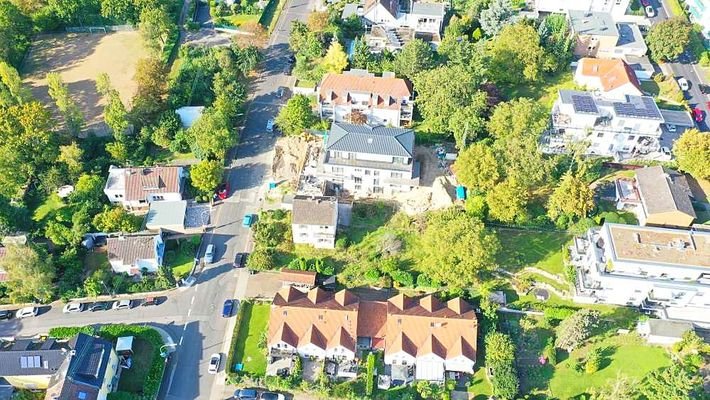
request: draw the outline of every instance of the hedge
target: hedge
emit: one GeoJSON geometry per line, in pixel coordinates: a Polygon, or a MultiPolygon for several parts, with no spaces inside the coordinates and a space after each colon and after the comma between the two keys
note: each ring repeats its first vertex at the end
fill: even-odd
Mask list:
{"type": "Polygon", "coordinates": [[[366,388],[365,392],[367,396],[371,396],[374,391],[375,369],[376,359],[376,355],[373,353],[369,353],[366,360],[366,375],[367,373],[365,384],[366,382],[366,388]]]}
{"type": "Polygon", "coordinates": [[[242,300],[237,312],[234,330],[233,331],[232,342],[231,342],[227,359],[225,370],[230,378],[236,378],[240,375],[235,371],[233,371],[233,367],[235,363],[236,350],[241,322],[244,313],[245,305],[253,303],[249,300],[242,300]]]}
{"type": "Polygon", "coordinates": [[[49,337],[57,339],[68,339],[80,333],[91,335],[95,335],[95,330],[93,326],[78,326],[76,327],[54,327],[49,330],[49,337]]]}
{"type": "Polygon", "coordinates": [[[269,34],[274,30],[284,6],[287,0],[270,0],[266,7],[264,9],[260,18],[258,22],[267,29],[269,34]]]}

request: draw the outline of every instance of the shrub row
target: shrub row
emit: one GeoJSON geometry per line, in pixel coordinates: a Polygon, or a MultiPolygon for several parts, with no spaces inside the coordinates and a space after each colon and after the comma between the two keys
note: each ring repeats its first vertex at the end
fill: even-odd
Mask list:
{"type": "Polygon", "coordinates": [[[49,337],[57,339],[68,339],[80,333],[84,333],[90,335],[94,335],[95,331],[94,326],[79,326],[75,327],[54,327],[49,330],[49,337]]]}
{"type": "Polygon", "coordinates": [[[238,340],[239,335],[239,331],[243,317],[245,308],[251,307],[253,303],[248,300],[242,300],[237,312],[235,326],[233,332],[232,341],[230,345],[229,352],[227,358],[225,370],[227,374],[230,379],[238,379],[239,374],[235,371],[233,371],[233,367],[235,364],[236,351],[238,340]]]}

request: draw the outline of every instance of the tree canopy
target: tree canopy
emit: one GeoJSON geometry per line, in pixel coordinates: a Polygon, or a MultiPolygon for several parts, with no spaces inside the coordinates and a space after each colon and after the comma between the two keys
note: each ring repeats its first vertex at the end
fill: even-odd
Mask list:
{"type": "Polygon", "coordinates": [[[487,8],[481,11],[479,21],[482,29],[490,36],[496,36],[502,29],[505,25],[509,24],[511,19],[514,15],[512,5],[510,0],[491,0],[487,8]]]}
{"type": "Polygon", "coordinates": [[[457,179],[470,190],[477,192],[486,192],[494,187],[501,177],[498,161],[491,147],[487,143],[479,142],[471,145],[460,152],[454,166],[457,179]]]}
{"type": "Polygon", "coordinates": [[[45,302],[51,299],[53,294],[53,280],[55,276],[55,272],[51,262],[51,258],[44,252],[31,246],[21,246],[11,245],[7,247],[7,254],[0,260],[0,264],[7,273],[9,278],[6,284],[8,289],[8,296],[13,303],[35,302],[33,301],[45,302]]]}
{"type": "Polygon", "coordinates": [[[213,160],[202,160],[197,164],[193,165],[190,170],[192,185],[203,193],[209,193],[215,189],[221,183],[224,170],[223,166],[220,162],[213,160]]]}
{"type": "Polygon", "coordinates": [[[343,49],[343,47],[338,41],[334,40],[331,44],[324,57],[321,64],[325,71],[328,72],[338,74],[342,72],[346,68],[348,64],[348,60],[347,55],[343,49]]]}
{"type": "Polygon", "coordinates": [[[688,21],[683,17],[677,17],[654,23],[648,33],[646,39],[652,58],[658,61],[667,61],[675,59],[683,52],[690,42],[692,27],[688,21]]]}
{"type": "Polygon", "coordinates": [[[557,219],[560,215],[566,215],[578,218],[585,218],[594,205],[593,191],[585,181],[577,174],[573,174],[570,170],[563,176],[548,201],[548,216],[553,220],[557,219]]]}
{"type": "Polygon", "coordinates": [[[490,58],[489,67],[491,77],[498,83],[519,84],[533,82],[538,80],[542,71],[545,51],[541,45],[540,37],[536,29],[528,23],[523,21],[504,26],[498,35],[490,41],[488,52],[490,58]]]}
{"type": "Polygon", "coordinates": [[[673,154],[675,155],[679,169],[689,173],[697,178],[710,179],[710,135],[706,132],[701,132],[697,129],[693,128],[685,131],[680,138],[675,141],[673,148],[673,154]]]}
{"type": "Polygon", "coordinates": [[[301,94],[296,94],[288,100],[287,104],[281,109],[276,119],[276,123],[281,131],[287,135],[297,135],[303,133],[304,130],[312,126],[315,121],[315,117],[312,110],[310,100],[305,96],[301,94]]]}
{"type": "Polygon", "coordinates": [[[396,55],[394,61],[394,72],[399,76],[407,78],[411,80],[418,73],[431,69],[434,65],[434,54],[431,46],[427,43],[420,39],[415,39],[406,43],[396,55]]]}

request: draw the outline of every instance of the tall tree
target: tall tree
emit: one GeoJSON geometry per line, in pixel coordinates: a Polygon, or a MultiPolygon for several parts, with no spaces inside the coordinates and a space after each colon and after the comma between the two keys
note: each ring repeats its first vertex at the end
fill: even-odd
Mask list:
{"type": "Polygon", "coordinates": [[[706,179],[710,179],[710,134],[707,132],[702,132],[694,128],[685,131],[680,138],[675,141],[673,148],[673,154],[675,155],[679,169],[689,173],[697,178],[706,179]]]}
{"type": "Polygon", "coordinates": [[[227,150],[233,146],[237,140],[237,135],[230,128],[228,119],[220,112],[212,108],[204,109],[202,116],[188,129],[187,134],[190,139],[190,147],[195,156],[201,160],[210,159],[224,160],[227,150]]]}
{"type": "Polygon", "coordinates": [[[498,83],[517,84],[538,81],[542,69],[545,52],[540,42],[540,38],[536,29],[525,22],[521,21],[511,25],[506,25],[490,43],[488,52],[490,57],[489,70],[494,81],[498,83]]]}
{"type": "Polygon", "coordinates": [[[106,18],[129,23],[134,24],[138,23],[137,12],[134,1],[130,0],[101,0],[101,15],[106,18]]]}
{"type": "Polygon", "coordinates": [[[70,143],[72,144],[64,145],[59,147],[59,156],[58,161],[65,164],[69,173],[75,180],[83,170],[83,165],[82,161],[83,157],[83,149],[75,142],[70,143]]]}
{"type": "Polygon", "coordinates": [[[31,94],[27,88],[23,86],[21,77],[15,68],[8,63],[0,60],[0,107],[20,104],[32,99],[31,94]]]}
{"type": "Polygon", "coordinates": [[[128,113],[123,103],[120,98],[118,91],[111,86],[110,80],[107,74],[103,73],[97,77],[97,89],[102,95],[106,103],[104,110],[104,120],[113,133],[114,138],[118,141],[124,141],[126,132],[129,125],[128,118],[128,113]]]}
{"type": "Polygon", "coordinates": [[[191,167],[190,172],[192,185],[203,193],[211,193],[221,182],[224,170],[223,166],[220,162],[213,160],[203,160],[191,167]]]}
{"type": "Polygon", "coordinates": [[[414,39],[405,44],[396,55],[394,62],[395,73],[400,76],[411,79],[418,73],[431,69],[434,65],[434,55],[431,46],[427,43],[420,39],[414,39]]]}
{"type": "Polygon", "coordinates": [[[50,96],[55,102],[57,108],[63,117],[67,128],[73,134],[78,135],[84,124],[84,117],[79,107],[73,99],[67,86],[59,74],[55,72],[47,73],[48,92],[50,96]]]}
{"type": "Polygon", "coordinates": [[[665,20],[653,24],[646,38],[652,58],[658,61],[667,61],[675,59],[683,52],[690,42],[692,27],[688,21],[683,17],[678,17],[665,20]]]}
{"type": "Polygon", "coordinates": [[[486,193],[486,202],[488,206],[488,214],[490,218],[506,223],[511,223],[517,220],[522,220],[526,218],[526,208],[529,197],[527,190],[514,178],[509,178],[501,183],[496,185],[486,193]]]}
{"type": "Polygon", "coordinates": [[[147,47],[156,53],[160,52],[165,44],[173,26],[170,16],[164,7],[158,6],[156,7],[144,7],[140,14],[139,30],[147,47]]]}
{"type": "Polygon", "coordinates": [[[485,340],[485,357],[486,365],[491,366],[491,367],[503,364],[512,364],[515,359],[515,346],[510,337],[506,334],[498,332],[491,332],[486,335],[485,340]]]}
{"type": "Polygon", "coordinates": [[[587,309],[583,309],[576,312],[572,315],[563,320],[557,329],[557,337],[555,343],[556,346],[570,352],[581,345],[591,336],[593,328],[597,325],[599,318],[599,312],[587,309]]]}
{"type": "Polygon", "coordinates": [[[645,399],[650,400],[687,400],[702,397],[694,397],[693,391],[702,391],[700,374],[698,374],[697,370],[693,370],[677,363],[673,363],[669,367],[665,367],[655,371],[646,376],[639,388],[645,399]]]}
{"type": "Polygon", "coordinates": [[[325,30],[329,27],[330,23],[330,16],[328,11],[323,11],[321,12],[311,12],[308,16],[307,22],[307,26],[311,31],[316,32],[321,32],[325,30]]]}
{"type": "Polygon", "coordinates": [[[483,30],[490,36],[496,36],[502,29],[505,25],[509,24],[514,14],[510,0],[492,0],[487,8],[481,11],[479,22],[483,30]]]}
{"type": "Polygon", "coordinates": [[[347,55],[344,50],[341,44],[337,40],[333,40],[327,52],[323,59],[321,64],[325,71],[328,72],[338,74],[342,72],[346,68],[348,64],[348,60],[347,55]]]}
{"type": "Polygon", "coordinates": [[[583,173],[574,174],[569,170],[561,179],[557,187],[551,195],[548,201],[548,216],[554,221],[561,215],[566,215],[581,218],[585,218],[594,205],[593,195],[593,191],[586,182],[582,179],[583,173]]]}
{"type": "Polygon", "coordinates": [[[46,302],[52,298],[53,294],[53,286],[52,282],[55,276],[55,272],[51,262],[51,257],[39,249],[29,246],[18,246],[12,245],[7,247],[7,255],[0,260],[0,265],[7,271],[9,279],[6,284],[8,289],[8,296],[13,303],[19,303],[39,301],[40,302],[46,302]]]}
{"type": "Polygon", "coordinates": [[[4,61],[15,66],[19,66],[24,56],[30,45],[30,39],[33,32],[32,20],[24,14],[17,6],[10,1],[6,0],[0,0],[0,61],[4,61]]]}
{"type": "Polygon", "coordinates": [[[165,66],[158,58],[145,58],[137,61],[134,79],[138,87],[136,93],[133,98],[133,108],[131,112],[132,118],[142,126],[148,125],[155,120],[165,107],[165,98],[167,91],[167,84],[165,66]]]}
{"type": "Polygon", "coordinates": [[[310,100],[305,95],[297,94],[290,98],[287,103],[280,111],[276,119],[276,123],[281,131],[287,135],[297,135],[303,133],[304,130],[312,126],[315,121],[315,117],[312,110],[310,100]]]}
{"type": "Polygon", "coordinates": [[[421,256],[418,263],[420,271],[436,281],[447,282],[450,288],[465,288],[476,282],[480,282],[480,278],[495,267],[495,258],[500,246],[496,236],[489,233],[481,221],[471,218],[461,210],[453,208],[430,213],[427,217],[426,227],[421,236],[419,243],[421,251],[421,256]]]}
{"type": "Polygon", "coordinates": [[[366,41],[364,38],[356,38],[353,47],[354,48],[351,63],[352,68],[367,69],[369,65],[373,60],[374,58],[372,54],[366,41]]]}
{"type": "Polygon", "coordinates": [[[484,117],[488,109],[486,92],[478,91],[472,98],[470,104],[456,110],[450,117],[448,124],[448,130],[452,132],[458,149],[463,149],[477,138],[484,131],[486,123],[484,117]]]}
{"type": "Polygon", "coordinates": [[[491,135],[497,139],[504,139],[511,136],[518,137],[526,137],[531,136],[537,138],[544,132],[549,122],[549,116],[546,109],[539,102],[526,98],[519,98],[498,105],[491,116],[488,127],[491,135]]]}
{"type": "Polygon", "coordinates": [[[474,192],[485,192],[493,188],[501,178],[500,167],[497,159],[492,149],[485,143],[479,142],[473,144],[461,151],[454,165],[457,180],[474,192]]]}
{"type": "Polygon", "coordinates": [[[47,0],[47,6],[58,19],[63,23],[67,25],[77,25],[82,26],[88,22],[89,22],[89,17],[99,14],[100,7],[98,1],[99,0],[47,0]]]}

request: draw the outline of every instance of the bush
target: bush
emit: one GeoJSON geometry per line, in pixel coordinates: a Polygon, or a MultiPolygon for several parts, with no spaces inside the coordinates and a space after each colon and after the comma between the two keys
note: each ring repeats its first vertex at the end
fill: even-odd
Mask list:
{"type": "Polygon", "coordinates": [[[339,250],[343,250],[347,248],[349,245],[349,239],[345,236],[338,238],[335,243],[335,248],[339,250]]]}
{"type": "Polygon", "coordinates": [[[562,307],[549,307],[544,310],[544,317],[549,321],[560,321],[565,319],[573,314],[574,314],[575,310],[570,308],[562,307]]]}
{"type": "Polygon", "coordinates": [[[603,351],[598,347],[591,350],[588,354],[585,364],[584,369],[587,374],[591,374],[597,372],[600,368],[603,356],[603,351]]]}
{"type": "Polygon", "coordinates": [[[274,251],[271,249],[259,246],[257,246],[247,259],[247,267],[252,270],[258,271],[269,270],[274,268],[274,262],[273,257],[274,251]]]}
{"type": "Polygon", "coordinates": [[[414,277],[410,272],[401,270],[395,270],[390,273],[391,278],[400,286],[403,287],[414,287],[414,277]]]}
{"type": "Polygon", "coordinates": [[[94,326],[81,326],[77,327],[56,327],[50,328],[48,335],[52,338],[59,339],[67,339],[72,337],[80,333],[82,333],[90,335],[94,335],[95,331],[94,326]]]}
{"type": "Polygon", "coordinates": [[[235,362],[234,358],[236,355],[236,349],[238,341],[238,334],[241,323],[241,320],[243,317],[245,305],[251,304],[249,300],[243,300],[238,309],[237,314],[235,318],[235,324],[233,332],[232,340],[227,357],[225,371],[228,376],[233,377],[238,375],[231,369],[235,362]]]}
{"type": "Polygon", "coordinates": [[[367,396],[371,396],[374,390],[375,376],[376,357],[375,353],[370,352],[368,355],[366,361],[366,386],[365,393],[367,396]]]}
{"type": "Polygon", "coordinates": [[[546,345],[543,350],[543,356],[547,359],[549,364],[553,366],[557,364],[557,353],[553,338],[549,337],[546,345]]]}

